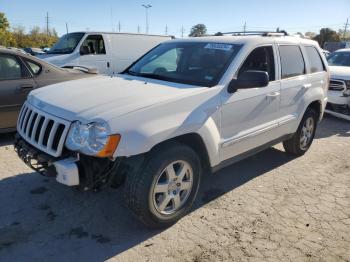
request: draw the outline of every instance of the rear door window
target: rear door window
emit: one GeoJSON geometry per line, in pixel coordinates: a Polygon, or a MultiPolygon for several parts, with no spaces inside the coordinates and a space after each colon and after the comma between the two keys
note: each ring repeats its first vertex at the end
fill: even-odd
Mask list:
{"type": "Polygon", "coordinates": [[[319,53],[316,49],[315,47],[310,46],[306,46],[305,48],[307,57],[310,65],[310,69],[311,73],[313,73],[325,71],[325,67],[322,61],[319,53]]]}
{"type": "Polygon", "coordinates": [[[26,78],[30,77],[30,73],[20,61],[18,58],[12,55],[0,55],[0,80],[8,80],[15,79],[26,78]]]}
{"type": "Polygon", "coordinates": [[[281,65],[281,75],[282,79],[284,79],[301,75],[305,74],[305,64],[301,50],[299,46],[293,45],[280,45],[279,48],[280,57],[281,65]]]}

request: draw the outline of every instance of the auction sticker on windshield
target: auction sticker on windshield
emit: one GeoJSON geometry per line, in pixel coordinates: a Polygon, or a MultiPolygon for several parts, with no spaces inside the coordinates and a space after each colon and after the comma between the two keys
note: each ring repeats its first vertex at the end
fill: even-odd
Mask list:
{"type": "Polygon", "coordinates": [[[204,48],[210,49],[214,49],[228,51],[232,49],[233,45],[229,44],[215,43],[208,43],[204,48]]]}

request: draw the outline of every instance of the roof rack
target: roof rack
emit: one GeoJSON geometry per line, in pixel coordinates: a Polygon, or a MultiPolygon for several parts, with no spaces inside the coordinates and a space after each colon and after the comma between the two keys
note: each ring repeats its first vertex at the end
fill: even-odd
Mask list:
{"type": "Polygon", "coordinates": [[[284,30],[280,30],[282,31],[247,31],[229,32],[223,32],[225,33],[219,32],[213,35],[220,36],[224,35],[241,36],[250,36],[254,35],[269,36],[286,36],[290,35],[284,30]]]}

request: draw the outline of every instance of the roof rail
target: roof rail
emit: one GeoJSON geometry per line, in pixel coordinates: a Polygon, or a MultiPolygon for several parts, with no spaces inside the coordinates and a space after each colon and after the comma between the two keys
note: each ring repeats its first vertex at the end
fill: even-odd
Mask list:
{"type": "Polygon", "coordinates": [[[249,36],[253,35],[270,36],[286,36],[290,35],[284,30],[280,30],[282,31],[245,31],[231,32],[227,32],[221,33],[223,32],[218,32],[215,34],[213,35],[218,36],[226,35],[239,36],[249,36]]]}

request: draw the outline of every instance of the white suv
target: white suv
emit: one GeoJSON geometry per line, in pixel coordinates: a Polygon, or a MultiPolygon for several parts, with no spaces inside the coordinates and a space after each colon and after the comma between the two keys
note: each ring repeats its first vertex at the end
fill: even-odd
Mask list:
{"type": "Polygon", "coordinates": [[[97,189],[107,185],[123,185],[126,203],[147,226],[164,227],[173,223],[189,212],[197,194],[203,170],[215,171],[282,141],[287,153],[299,156],[304,154],[312,143],[317,125],[322,118],[327,99],[329,76],[327,65],[316,42],[289,36],[267,33],[262,35],[205,37],[175,40],[162,43],[135,62],[124,72],[113,77],[102,76],[57,84],[33,91],[22,108],[17,125],[18,133],[15,148],[20,158],[37,171],[48,176],[55,176],[58,182],[84,190],[97,189]]]}
{"type": "Polygon", "coordinates": [[[335,116],[345,119],[350,120],[350,49],[341,49],[334,52],[327,57],[331,77],[328,95],[329,99],[328,104],[327,102],[326,112],[335,116]]]}

